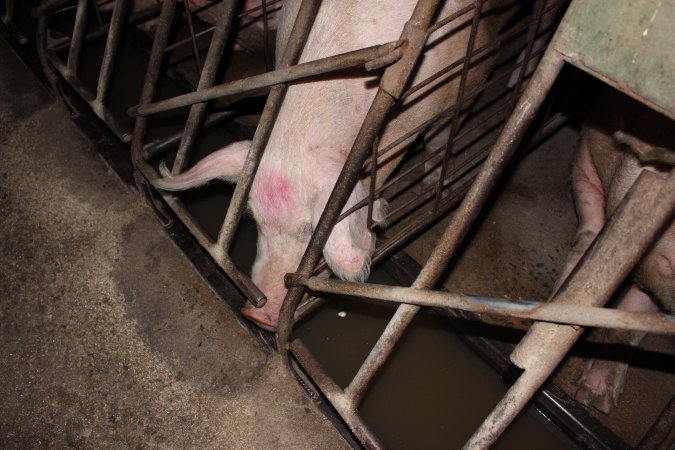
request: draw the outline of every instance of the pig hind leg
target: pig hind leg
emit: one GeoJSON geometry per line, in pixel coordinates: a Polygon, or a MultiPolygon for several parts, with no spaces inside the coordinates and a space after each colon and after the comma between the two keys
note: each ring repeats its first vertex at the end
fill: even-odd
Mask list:
{"type": "MultiPolygon", "coordinates": [[[[605,336],[605,343],[592,360],[588,361],[579,382],[579,386],[575,396],[576,400],[587,406],[591,406],[608,415],[613,406],[618,406],[618,401],[624,387],[629,364],[635,349],[644,337],[645,333],[622,330],[608,330],[605,336]]],[[[645,312],[656,312],[657,308],[648,295],[639,288],[633,284],[616,308],[624,311],[645,312]]]]}

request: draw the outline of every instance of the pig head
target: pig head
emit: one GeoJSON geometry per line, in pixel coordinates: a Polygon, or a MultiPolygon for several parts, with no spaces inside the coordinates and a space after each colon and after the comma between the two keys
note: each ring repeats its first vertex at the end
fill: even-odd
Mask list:
{"type": "MultiPolygon", "coordinates": [[[[252,270],[252,279],[268,298],[267,307],[259,308],[245,307],[243,313],[262,327],[271,331],[275,329],[280,307],[287,290],[283,283],[284,275],[296,270],[315,226],[323,210],[342,166],[327,159],[320,161],[309,155],[307,160],[294,161],[290,168],[285,160],[271,161],[265,158],[253,182],[247,205],[254,218],[258,229],[257,253],[252,270]]],[[[374,248],[375,238],[367,226],[367,208],[363,207],[335,225],[323,251],[323,255],[330,269],[342,279],[353,281],[363,281],[369,276],[370,258],[374,248]]],[[[159,168],[164,178],[155,181],[156,188],[170,191],[188,189],[216,179],[237,183],[251,141],[241,141],[230,145],[204,158],[188,171],[172,178],[165,164],[159,168]]],[[[363,182],[359,182],[349,198],[345,211],[368,196],[368,192],[363,182]]],[[[381,206],[382,202],[378,200],[374,206],[374,220],[382,220],[381,206]]]]}

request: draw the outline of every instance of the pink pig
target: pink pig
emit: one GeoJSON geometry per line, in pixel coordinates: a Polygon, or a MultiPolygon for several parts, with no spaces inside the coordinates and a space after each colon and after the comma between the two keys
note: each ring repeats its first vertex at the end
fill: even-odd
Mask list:
{"type": "MultiPolygon", "coordinates": [[[[248,199],[248,206],[256,221],[259,233],[257,253],[251,277],[268,298],[266,305],[257,309],[247,305],[241,313],[261,327],[272,331],[276,329],[279,312],[286,292],[284,274],[295,271],[377,89],[377,77],[362,72],[293,84],[289,88],[264,153],[248,199]]],[[[380,2],[347,0],[323,0],[299,62],[304,62],[397,40],[416,3],[412,0],[380,2]]],[[[324,258],[333,272],[342,279],[360,281],[367,279],[375,239],[367,224],[367,211],[365,207],[336,224],[323,251],[324,258]]],[[[383,147],[448,106],[457,95],[459,76],[439,79],[407,98],[392,117],[381,136],[380,143],[383,147]]],[[[250,142],[238,142],[222,149],[201,160],[187,172],[171,178],[167,170],[163,170],[164,177],[154,184],[161,190],[180,190],[199,185],[216,178],[237,182],[250,142]]],[[[428,48],[414,76],[414,82],[418,82],[463,56],[466,51],[472,16],[468,14],[460,19],[461,24],[436,30],[430,37],[428,48]]],[[[515,12],[512,7],[499,9],[480,25],[476,41],[477,48],[493,39],[501,26],[515,12]]],[[[277,36],[277,55],[282,55],[300,2],[284,1],[277,36]]],[[[489,57],[472,66],[468,79],[468,92],[483,81],[491,65],[489,57]]],[[[365,174],[349,197],[346,210],[368,196],[368,175],[365,174]]],[[[470,0],[448,0],[437,17],[442,18],[470,4],[470,0]]],[[[399,161],[399,157],[378,168],[378,184],[382,184],[399,161]]],[[[375,204],[374,221],[383,220],[382,203],[375,204]]],[[[487,1],[482,10],[488,11],[500,5],[503,0],[487,1]]],[[[411,144],[413,137],[393,149],[393,154],[411,144]]]]}
{"type": "MultiPolygon", "coordinates": [[[[675,128],[671,120],[630,98],[615,91],[603,93],[594,106],[584,125],[572,172],[573,193],[579,221],[579,227],[574,247],[563,271],[562,280],[569,274],[605,223],[606,217],[612,214],[642,171],[647,170],[665,177],[670,173],[670,164],[656,162],[641,162],[636,155],[644,155],[656,148],[675,150],[675,128]]],[[[633,278],[634,283],[617,307],[622,310],[644,312],[656,311],[657,307],[652,298],[669,311],[675,310],[675,224],[670,223],[636,268],[633,278]]],[[[628,362],[598,358],[590,360],[581,379],[577,399],[606,413],[617,404],[624,385],[628,362]]],[[[632,346],[637,346],[645,334],[615,330],[607,332],[606,341],[632,346]]]]}

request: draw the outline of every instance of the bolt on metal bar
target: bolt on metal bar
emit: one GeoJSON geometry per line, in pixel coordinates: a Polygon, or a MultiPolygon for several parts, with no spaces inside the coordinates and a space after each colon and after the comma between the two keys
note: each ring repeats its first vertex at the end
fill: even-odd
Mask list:
{"type": "Polygon", "coordinates": [[[71,44],[66,66],[66,78],[72,78],[76,77],[79,66],[79,62],[85,34],[87,18],[90,0],[79,0],[76,15],[71,44]]]}
{"type": "Polygon", "coordinates": [[[109,27],[109,31],[102,62],[97,87],[96,97],[93,103],[93,109],[100,117],[103,113],[104,105],[110,84],[110,80],[113,69],[113,63],[116,56],[119,45],[122,29],[124,25],[124,18],[126,13],[129,0],[117,0],[114,5],[113,13],[109,27]]]}
{"type": "MultiPolygon", "coordinates": [[[[297,273],[302,276],[309,276],[321,258],[322,252],[331,231],[359,177],[364,163],[369,155],[373,141],[382,128],[386,117],[396,99],[400,97],[410,77],[426,41],[426,31],[438,6],[439,0],[419,0],[411,18],[404,27],[400,40],[408,40],[408,47],[399,61],[385,70],[377,92],[336,183],[319,220],[298,268],[297,273]]],[[[306,289],[299,287],[291,287],[288,291],[281,309],[277,338],[279,352],[288,352],[289,338],[292,330],[294,313],[306,289]]]]}
{"type": "MultiPolygon", "coordinates": [[[[217,239],[217,251],[219,255],[216,259],[223,259],[227,254],[240,219],[244,212],[246,200],[252,184],[253,179],[286,91],[286,85],[275,85],[270,92],[248,154],[243,166],[240,180],[237,184],[217,239]]],[[[308,36],[319,6],[319,0],[303,0],[299,10],[285,51],[279,65],[283,69],[288,68],[298,60],[308,36]]]]}
{"type": "Polygon", "coordinates": [[[587,306],[524,300],[517,301],[498,298],[383,285],[369,283],[367,284],[315,277],[298,277],[290,274],[285,277],[286,286],[304,286],[316,293],[329,293],[430,307],[458,309],[465,311],[554,323],[571,325],[621,329],[667,335],[675,335],[675,316],[661,313],[642,313],[587,306]]]}
{"type": "MultiPolygon", "coordinates": [[[[211,42],[197,88],[198,91],[212,87],[216,79],[217,73],[235,14],[236,2],[223,2],[219,7],[219,17],[211,42]]],[[[193,147],[207,108],[206,102],[192,105],[172,169],[172,174],[176,175],[184,170],[189,157],[189,153],[193,147]]]]}
{"type": "MultiPolygon", "coordinates": [[[[675,171],[666,179],[645,170],[638,178],[616,211],[582,258],[553,301],[563,304],[602,306],[608,301],[655,238],[672,217],[675,206],[675,171]],[[627,241],[624,236],[632,236],[627,241]]],[[[519,378],[467,443],[464,448],[485,448],[495,441],[512,421],[551,374],[581,335],[585,329],[562,325],[538,323],[533,325],[511,355],[511,361],[525,370],[519,378]]]]}
{"type": "Polygon", "coordinates": [[[253,90],[340,70],[360,67],[372,60],[383,56],[394,50],[399,45],[398,41],[366,48],[296,65],[281,67],[274,71],[227,83],[204,90],[182,95],[147,105],[130,108],[130,114],[135,115],[146,116],[175,109],[193,104],[212,100],[231,95],[238,94],[253,90]]]}
{"type": "MultiPolygon", "coordinates": [[[[517,145],[525,134],[527,126],[532,122],[537,111],[536,105],[542,102],[563,64],[562,57],[549,57],[548,70],[541,71],[532,78],[527,88],[530,93],[530,102],[521,104],[513,113],[469,191],[452,218],[444,234],[432,253],[412,287],[420,289],[432,288],[438,281],[446,266],[459,247],[462,240],[475,220],[514,153],[517,145]]],[[[390,355],[399,339],[420,308],[413,305],[400,305],[376,344],[347,389],[355,399],[361,398],[370,381],[390,355]]]]}

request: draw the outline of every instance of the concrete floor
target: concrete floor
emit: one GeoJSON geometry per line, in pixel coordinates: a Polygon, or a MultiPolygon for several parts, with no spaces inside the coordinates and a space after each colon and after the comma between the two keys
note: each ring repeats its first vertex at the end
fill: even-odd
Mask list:
{"type": "Polygon", "coordinates": [[[3,269],[0,273],[0,352],[3,356],[0,366],[0,448],[50,447],[301,448],[349,448],[345,441],[310,401],[276,355],[265,349],[239,322],[234,313],[214,295],[167,236],[139,195],[125,187],[101,161],[93,147],[69,119],[67,111],[52,99],[6,44],[0,39],[0,259],[3,269]]]}

